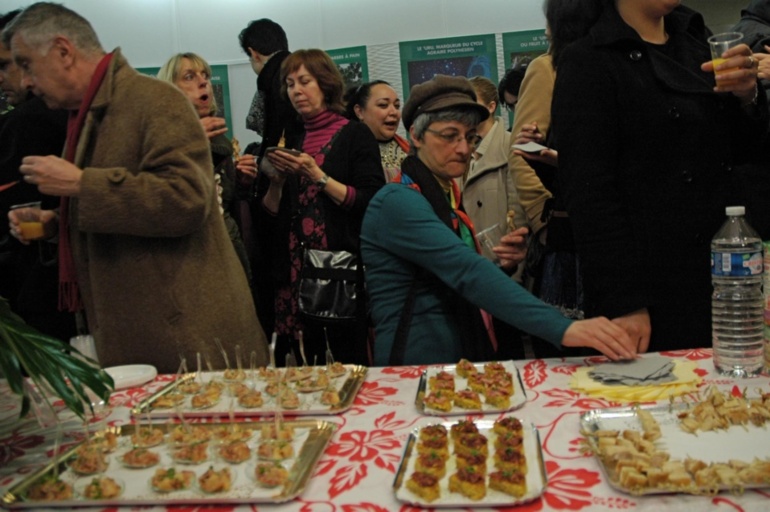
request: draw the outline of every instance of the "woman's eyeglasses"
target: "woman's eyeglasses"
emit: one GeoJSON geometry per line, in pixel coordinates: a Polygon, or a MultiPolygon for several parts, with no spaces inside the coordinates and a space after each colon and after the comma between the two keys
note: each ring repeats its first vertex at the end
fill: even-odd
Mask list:
{"type": "Polygon", "coordinates": [[[482,141],[482,137],[475,133],[470,133],[463,135],[458,131],[454,130],[437,131],[428,128],[424,130],[431,133],[444,140],[446,143],[455,145],[464,139],[467,143],[471,149],[476,149],[482,141]]]}

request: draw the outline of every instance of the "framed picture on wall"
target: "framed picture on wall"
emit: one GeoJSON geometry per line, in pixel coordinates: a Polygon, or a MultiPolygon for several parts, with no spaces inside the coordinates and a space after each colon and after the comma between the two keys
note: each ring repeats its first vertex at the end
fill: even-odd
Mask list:
{"type": "Polygon", "coordinates": [[[364,83],[369,81],[368,60],[366,46],[353,47],[329,50],[327,52],[335,63],[340,71],[345,82],[346,90],[351,87],[356,87],[364,83]]]}
{"type": "Polygon", "coordinates": [[[496,43],[494,34],[458,37],[404,42],[399,43],[399,47],[404,95],[406,100],[411,87],[431,79],[438,74],[467,77],[484,76],[497,83],[498,79],[496,43]]]}

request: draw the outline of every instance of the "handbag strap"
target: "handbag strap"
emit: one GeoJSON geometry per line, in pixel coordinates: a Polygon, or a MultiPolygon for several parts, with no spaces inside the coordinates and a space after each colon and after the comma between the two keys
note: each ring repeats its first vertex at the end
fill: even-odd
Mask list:
{"type": "Polygon", "coordinates": [[[394,341],[391,349],[389,361],[389,366],[398,366],[403,364],[408,336],[412,320],[418,282],[416,274],[409,288],[408,294],[400,318],[395,335],[394,341]]]}

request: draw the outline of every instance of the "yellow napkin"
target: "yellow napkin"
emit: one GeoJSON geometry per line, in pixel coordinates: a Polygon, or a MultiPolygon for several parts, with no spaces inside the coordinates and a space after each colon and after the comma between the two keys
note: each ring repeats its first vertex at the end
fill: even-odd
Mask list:
{"type": "Polygon", "coordinates": [[[696,362],[675,360],[673,374],[677,377],[676,381],[654,385],[635,386],[617,385],[606,385],[592,379],[588,374],[594,367],[581,367],[573,375],[570,382],[570,387],[574,390],[589,395],[622,402],[646,402],[664,400],[673,397],[695,392],[702,379],[694,372],[697,367],[696,362]]]}

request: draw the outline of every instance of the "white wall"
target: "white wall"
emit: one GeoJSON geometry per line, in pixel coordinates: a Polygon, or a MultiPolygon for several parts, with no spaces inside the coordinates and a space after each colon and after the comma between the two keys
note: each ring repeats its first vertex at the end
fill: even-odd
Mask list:
{"type": "MultiPolygon", "coordinates": [[[[332,49],[352,46],[394,44],[402,41],[537,29],[543,28],[542,0],[483,0],[483,9],[467,0],[135,0],[55,0],[76,11],[91,22],[106,50],[119,46],[134,67],[161,66],[170,55],[182,51],[192,51],[200,54],[212,64],[228,64],[234,132],[243,146],[257,139],[256,134],[245,129],[245,116],[256,88],[254,75],[238,43],[237,35],[252,19],[269,18],[281,24],[287,34],[291,49],[310,48],[332,49]]],[[[8,0],[4,0],[0,12],[34,3],[34,0],[20,0],[13,4],[8,0]]],[[[400,78],[375,76],[370,55],[370,77],[388,80],[400,89],[400,78]]]]}
{"type": "MultiPolygon", "coordinates": [[[[542,12],[542,0],[363,0],[54,0],[62,3],[87,18],[92,23],[106,50],[119,46],[134,67],[160,66],[170,56],[181,51],[192,51],[200,54],[212,64],[230,64],[231,108],[235,134],[244,145],[256,139],[255,133],[245,130],[244,119],[255,90],[255,77],[238,43],[237,35],[252,19],[269,18],[281,24],[287,34],[291,49],[310,48],[331,49],[354,46],[396,45],[401,41],[543,29],[545,22],[542,12]]],[[[705,14],[708,24],[710,8],[715,12],[714,19],[718,24],[728,23],[732,11],[737,22],[740,10],[749,0],[683,0],[705,14]]],[[[4,0],[0,12],[31,4],[34,0],[4,0]]],[[[370,77],[388,80],[400,90],[401,81],[390,76],[380,76],[370,71],[370,77]]],[[[370,70],[378,69],[369,51],[370,70]]]]}

